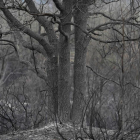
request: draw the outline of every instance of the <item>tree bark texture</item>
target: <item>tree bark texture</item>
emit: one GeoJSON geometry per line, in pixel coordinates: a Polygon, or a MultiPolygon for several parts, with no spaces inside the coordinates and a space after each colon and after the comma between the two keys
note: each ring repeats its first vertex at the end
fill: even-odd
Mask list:
{"type": "Polygon", "coordinates": [[[69,25],[65,25],[65,23],[71,22],[72,14],[71,16],[72,0],[64,0],[63,2],[64,12],[60,13],[62,14],[61,21],[61,25],[59,25],[61,29],[64,34],[61,33],[60,35],[60,39],[59,56],[59,116],[61,120],[61,121],[65,122],[70,120],[70,81],[71,83],[70,78],[70,40],[71,26],[69,25]]]}
{"type": "Polygon", "coordinates": [[[75,52],[74,69],[74,93],[73,98],[72,115],[72,121],[77,124],[81,122],[82,114],[83,116],[84,102],[84,97],[86,93],[86,57],[87,47],[89,40],[89,39],[81,30],[81,29],[86,30],[87,20],[88,16],[87,11],[88,13],[88,6],[87,2],[83,0],[79,2],[77,8],[75,12],[74,19],[75,24],[76,24],[80,27],[75,27],[75,52]]]}

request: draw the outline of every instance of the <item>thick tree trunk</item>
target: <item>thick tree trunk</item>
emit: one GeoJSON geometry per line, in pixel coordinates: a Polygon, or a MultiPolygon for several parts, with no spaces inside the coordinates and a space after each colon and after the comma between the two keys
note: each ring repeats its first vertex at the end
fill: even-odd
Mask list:
{"type": "Polygon", "coordinates": [[[60,59],[59,70],[59,117],[61,121],[65,122],[69,120],[70,110],[70,64],[69,59],[70,55],[68,50],[69,48],[69,41],[66,40],[62,42],[64,43],[63,45],[61,44],[62,45],[60,51],[60,57],[59,61],[60,59]]]}
{"type": "Polygon", "coordinates": [[[63,24],[61,29],[65,34],[65,35],[61,33],[60,36],[60,40],[59,57],[59,116],[61,121],[65,122],[69,121],[70,117],[70,36],[71,30],[70,25],[64,25],[65,23],[70,22],[71,22],[71,17],[72,17],[70,12],[72,7],[72,1],[70,0],[65,0],[63,1],[63,5],[65,8],[65,13],[62,13],[62,18],[61,23],[63,24]]]}
{"type": "Polygon", "coordinates": [[[46,85],[47,83],[48,91],[48,112],[49,120],[51,121],[56,119],[58,112],[58,57],[54,56],[56,57],[52,57],[48,59],[47,64],[47,78],[50,80],[47,80],[46,85]]]}
{"type": "MultiPolygon", "coordinates": [[[[86,57],[87,47],[89,40],[83,32],[77,27],[75,27],[75,55],[74,72],[74,93],[73,98],[72,115],[72,121],[75,123],[80,123],[81,121],[82,116],[84,107],[84,97],[86,93],[86,57]]],[[[74,18],[75,24],[77,24],[81,28],[84,30],[86,30],[87,20],[88,4],[87,6],[86,2],[83,2],[79,3],[78,7],[76,10],[74,18]]]]}

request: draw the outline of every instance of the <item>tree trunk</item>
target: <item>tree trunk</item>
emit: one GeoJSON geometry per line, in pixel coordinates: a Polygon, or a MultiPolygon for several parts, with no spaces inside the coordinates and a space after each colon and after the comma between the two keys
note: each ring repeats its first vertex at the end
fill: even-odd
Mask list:
{"type": "Polygon", "coordinates": [[[66,122],[70,120],[70,40],[71,26],[69,25],[64,25],[65,23],[70,22],[72,17],[70,12],[72,5],[72,1],[70,0],[65,0],[63,1],[63,5],[65,8],[66,13],[62,13],[61,24],[63,24],[60,30],[65,33],[65,35],[60,32],[60,40],[59,57],[59,116],[61,121],[66,122]]]}
{"type": "Polygon", "coordinates": [[[75,55],[74,72],[74,93],[73,98],[72,115],[72,121],[75,123],[79,123],[81,122],[82,114],[84,107],[84,96],[86,93],[86,58],[87,46],[89,42],[89,38],[81,31],[81,29],[86,30],[87,19],[88,15],[87,14],[88,10],[88,6],[86,2],[79,2],[78,8],[76,10],[74,18],[75,24],[77,24],[80,28],[79,28],[77,27],[75,27],[75,55]]]}
{"type": "Polygon", "coordinates": [[[58,113],[58,57],[54,56],[56,57],[52,57],[47,60],[47,76],[49,80],[47,80],[48,94],[48,116],[50,121],[55,120],[58,113]]]}

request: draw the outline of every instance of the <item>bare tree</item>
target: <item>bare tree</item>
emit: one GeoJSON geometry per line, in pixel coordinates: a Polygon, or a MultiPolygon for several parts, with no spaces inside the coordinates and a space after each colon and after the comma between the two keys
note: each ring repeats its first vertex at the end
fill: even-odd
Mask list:
{"type": "MultiPolygon", "coordinates": [[[[28,66],[28,68],[37,74],[41,78],[45,80],[47,87],[49,91],[49,96],[48,105],[50,109],[50,112],[55,120],[58,117],[60,121],[66,122],[70,120],[70,115],[71,113],[71,118],[74,123],[80,123],[82,119],[82,115],[84,110],[85,103],[84,99],[87,91],[86,70],[86,60],[87,48],[89,43],[91,39],[98,42],[106,44],[117,43],[122,43],[130,41],[135,41],[139,39],[139,36],[134,37],[129,37],[125,32],[125,26],[134,26],[139,29],[139,24],[138,17],[131,15],[126,16],[126,18],[119,17],[115,18],[110,14],[106,14],[102,11],[112,4],[118,4],[122,0],[115,0],[109,1],[103,0],[99,1],[91,0],[62,0],[64,1],[54,0],[52,2],[56,10],[54,13],[48,12],[44,12],[43,9],[39,10],[39,9],[33,0],[28,0],[17,2],[18,1],[7,2],[9,1],[0,0],[0,8],[6,18],[7,22],[12,30],[13,30],[13,34],[16,38],[16,44],[14,43],[15,48],[18,46],[23,46],[23,47],[42,54],[43,57],[47,60],[46,67],[45,71],[40,68],[35,57],[35,55],[33,52],[33,62],[31,63],[20,59],[20,63],[23,63],[28,66]],[[70,51],[71,45],[70,43],[72,34],[74,33],[75,56],[74,61],[74,88],[72,110],[70,114],[70,90],[71,86],[70,75],[70,51]],[[31,16],[32,20],[27,24],[25,24],[18,19],[11,11],[22,11],[31,16]],[[98,25],[92,26],[87,26],[88,22],[89,16],[96,17],[102,16],[103,18],[107,19],[107,21],[98,25]],[[39,23],[40,30],[36,32],[27,26],[35,20],[39,23]],[[105,35],[109,30],[113,30],[117,34],[119,34],[120,38],[109,38],[105,35]],[[23,33],[29,36],[30,40],[29,42],[23,37],[23,33]],[[119,30],[118,26],[122,26],[123,32],[119,30]],[[44,31],[43,35],[40,31],[43,26],[44,31]],[[101,6],[102,10],[99,10],[101,6]]],[[[109,78],[104,79],[112,81],[118,85],[119,83],[109,78]]],[[[42,8],[49,4],[47,1],[46,3],[42,3],[42,8]]],[[[122,65],[122,76],[121,81],[124,81],[123,74],[123,63],[122,65]]],[[[122,52],[122,63],[124,58],[124,56],[122,52]]],[[[138,11],[138,7],[134,9],[138,11]]],[[[124,82],[120,84],[124,85],[124,82]]]]}

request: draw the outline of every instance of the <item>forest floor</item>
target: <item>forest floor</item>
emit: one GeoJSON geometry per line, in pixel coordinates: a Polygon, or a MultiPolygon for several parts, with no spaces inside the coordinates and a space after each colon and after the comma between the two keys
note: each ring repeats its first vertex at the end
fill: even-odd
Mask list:
{"type": "MultiPolygon", "coordinates": [[[[115,131],[111,130],[107,130],[93,127],[91,131],[94,137],[90,139],[90,136],[89,129],[87,128],[74,127],[70,124],[59,124],[57,125],[53,123],[51,123],[46,126],[41,128],[29,130],[23,131],[17,131],[9,133],[4,135],[0,135],[0,140],[115,140],[120,140],[122,136],[121,133],[116,137],[117,133],[115,131]]],[[[138,137],[133,139],[132,137],[130,138],[127,134],[127,137],[125,136],[126,134],[124,135],[123,136],[124,140],[140,140],[138,137]]]]}
{"type": "MultiPolygon", "coordinates": [[[[77,136],[77,140],[85,140],[89,140],[89,135],[88,137],[89,131],[89,130],[85,128],[85,129],[79,127],[75,127],[75,128],[70,124],[62,124],[57,125],[53,123],[51,123],[46,126],[41,128],[29,130],[23,131],[17,131],[3,135],[0,135],[0,140],[75,140],[77,136]],[[79,139],[78,138],[79,136],[79,139]]],[[[100,135],[101,131],[100,130],[100,133],[98,128],[93,128],[92,132],[93,131],[97,135],[98,131],[100,135]]]]}

